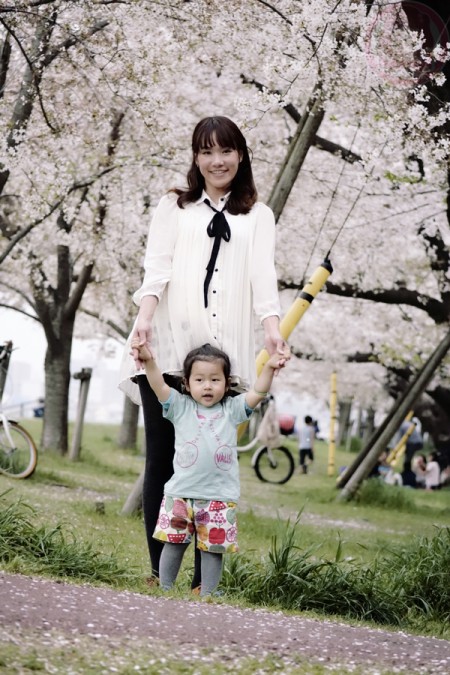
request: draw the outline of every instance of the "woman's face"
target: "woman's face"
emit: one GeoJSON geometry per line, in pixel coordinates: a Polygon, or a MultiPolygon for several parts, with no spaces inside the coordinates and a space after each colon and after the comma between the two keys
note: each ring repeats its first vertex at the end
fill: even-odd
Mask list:
{"type": "Polygon", "coordinates": [[[219,198],[225,195],[229,190],[232,182],[237,173],[242,157],[238,151],[232,148],[226,147],[222,147],[216,144],[215,139],[212,147],[201,148],[195,159],[197,165],[205,181],[205,190],[212,199],[217,202],[219,198]]]}

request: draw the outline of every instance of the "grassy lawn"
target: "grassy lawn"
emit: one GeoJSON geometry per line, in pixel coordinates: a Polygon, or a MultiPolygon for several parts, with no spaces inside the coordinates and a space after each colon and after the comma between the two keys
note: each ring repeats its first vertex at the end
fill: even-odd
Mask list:
{"type": "MultiPolygon", "coordinates": [[[[358,501],[342,502],[337,499],[336,476],[327,476],[328,449],[325,443],[319,441],[313,466],[307,475],[296,473],[286,485],[273,485],[259,482],[250,464],[251,452],[240,453],[241,480],[240,527],[239,543],[242,552],[266,553],[273,537],[284,531],[287,519],[293,523],[301,512],[300,521],[296,531],[296,543],[301,547],[320,546],[320,556],[334,557],[337,546],[341,544],[345,556],[368,562],[376,555],[394,544],[407,543],[415,536],[432,537],[437,527],[450,527],[450,489],[430,492],[400,487],[408,502],[401,508],[392,508],[389,503],[373,505],[358,501]]],[[[87,425],[83,438],[80,460],[75,463],[50,453],[40,453],[36,472],[30,479],[16,481],[0,475],[0,493],[10,490],[5,497],[9,502],[21,499],[36,510],[39,521],[48,525],[67,524],[77,538],[92,542],[102,551],[114,553],[122,563],[143,577],[148,573],[148,556],[141,517],[123,517],[121,509],[144,464],[144,457],[130,451],[117,450],[116,441],[118,429],[110,425],[87,425]]],[[[338,449],[335,456],[336,475],[339,468],[352,462],[355,455],[338,449]]],[[[27,420],[24,425],[38,441],[40,436],[41,420],[27,420]]],[[[295,444],[288,441],[296,458],[297,454],[295,444]]]]}
{"type": "MultiPolygon", "coordinates": [[[[374,506],[355,499],[350,502],[342,502],[337,499],[339,492],[336,488],[336,476],[328,477],[327,472],[328,450],[324,443],[319,443],[312,471],[306,475],[295,474],[286,485],[257,485],[247,461],[242,461],[242,508],[252,508],[255,515],[264,518],[292,519],[301,511],[299,534],[303,545],[321,543],[327,553],[331,556],[339,539],[341,540],[348,555],[370,561],[374,554],[393,543],[407,542],[415,535],[432,536],[436,526],[450,526],[450,490],[430,492],[400,488],[411,504],[403,510],[390,508],[389,504],[374,506]]],[[[356,456],[339,450],[336,454],[336,467],[347,466],[356,456]]]]}
{"type": "MultiPolygon", "coordinates": [[[[250,464],[251,452],[241,453],[240,548],[242,552],[255,551],[264,554],[268,550],[272,537],[283,531],[287,520],[295,521],[300,512],[300,524],[296,530],[299,546],[321,545],[320,555],[333,557],[340,541],[346,556],[370,562],[374,555],[395,543],[408,542],[416,535],[432,536],[437,526],[450,527],[450,490],[427,492],[422,490],[400,489],[406,495],[408,503],[403,510],[385,505],[366,505],[356,500],[347,503],[337,501],[336,476],[327,476],[328,449],[325,443],[319,441],[313,466],[307,475],[296,473],[286,485],[272,485],[259,482],[250,464]]],[[[48,525],[66,523],[78,538],[95,542],[102,551],[115,553],[121,561],[143,576],[148,573],[147,553],[143,525],[140,517],[122,517],[121,509],[144,464],[144,457],[130,451],[117,450],[115,440],[119,429],[109,425],[86,425],[80,459],[76,463],[49,453],[40,453],[36,472],[30,479],[18,481],[0,475],[0,492],[10,491],[6,496],[8,501],[21,499],[36,510],[40,521],[48,525]]],[[[339,468],[352,462],[355,456],[342,450],[337,450],[335,459],[336,475],[339,468]]],[[[41,420],[27,420],[24,425],[38,441],[41,428],[41,420]]],[[[296,458],[297,454],[295,444],[288,441],[296,458]]]]}
{"type": "MultiPolygon", "coordinates": [[[[327,476],[328,446],[319,442],[313,467],[307,475],[296,473],[285,486],[260,483],[251,465],[251,451],[240,455],[242,494],[239,519],[241,553],[226,563],[223,583],[227,602],[244,606],[260,605],[285,611],[305,611],[312,616],[333,616],[347,621],[375,625],[386,624],[450,639],[447,578],[450,565],[450,537],[439,541],[439,546],[420,545],[410,555],[389,557],[394,548],[407,547],[418,537],[433,539],[437,531],[450,528],[450,489],[433,492],[392,487],[386,495],[362,495],[350,502],[337,501],[336,476],[327,476]],[[436,576],[442,573],[444,602],[425,616],[405,624],[386,618],[400,611],[379,594],[379,583],[370,571],[379,567],[395,592],[410,578],[421,587],[430,583],[429,595],[435,594],[436,576]],[[360,596],[375,599],[365,615],[343,613],[333,599],[344,595],[350,604],[355,587],[359,595],[355,604],[360,605],[360,596]],[[315,595],[322,599],[319,609],[304,592],[295,598],[291,579],[307,580],[315,595]],[[322,573],[324,560],[331,563],[327,579],[322,573]],[[357,565],[349,577],[343,564],[357,565]]],[[[12,480],[0,474],[0,508],[6,525],[0,531],[0,564],[5,571],[40,574],[94,584],[106,584],[143,593],[160,594],[159,589],[149,589],[145,582],[150,570],[142,516],[123,517],[120,512],[145,462],[138,453],[116,449],[117,427],[109,425],[86,425],[79,462],[73,462],[50,453],[40,453],[36,473],[28,480],[12,480]],[[41,549],[45,540],[46,560],[43,567],[41,549]],[[8,537],[18,537],[8,550],[8,537]],[[38,550],[35,558],[29,553],[33,546],[38,550]]],[[[59,635],[46,642],[29,630],[25,636],[12,626],[5,640],[0,642],[0,673],[26,673],[52,666],[51,672],[64,673],[67,653],[73,673],[123,672],[168,673],[207,673],[211,665],[188,664],[186,659],[157,659],[148,645],[140,645],[131,659],[127,644],[76,644],[59,635]]],[[[214,672],[277,672],[277,664],[254,662],[250,658],[233,665],[232,671],[224,666],[214,672]]],[[[193,555],[187,553],[174,597],[189,598],[193,555]]],[[[296,663],[283,672],[322,674],[327,671],[321,667],[296,663]]],[[[354,460],[354,455],[338,449],[335,460],[336,471],[354,460]]],[[[23,423],[38,442],[41,430],[41,420],[28,420],[23,423]]],[[[297,459],[296,445],[290,445],[297,459]]]]}

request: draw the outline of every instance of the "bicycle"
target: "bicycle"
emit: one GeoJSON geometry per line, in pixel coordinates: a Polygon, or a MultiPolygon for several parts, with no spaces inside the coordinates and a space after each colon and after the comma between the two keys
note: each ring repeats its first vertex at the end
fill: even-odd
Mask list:
{"type": "Polygon", "coordinates": [[[245,445],[237,447],[238,452],[244,452],[256,447],[251,459],[251,465],[259,479],[263,482],[275,484],[285,484],[292,476],[295,469],[295,462],[291,452],[288,448],[280,444],[281,438],[275,404],[272,398],[268,403],[267,407],[257,431],[255,438],[245,445]]]}
{"type": "MultiPolygon", "coordinates": [[[[16,479],[22,479],[30,477],[34,472],[36,468],[38,456],[36,446],[33,439],[29,433],[17,422],[8,418],[0,407],[0,473],[16,479]]],[[[7,366],[12,350],[12,342],[7,342],[2,347],[0,353],[0,366],[4,372],[4,377],[6,377],[7,366]]]]}

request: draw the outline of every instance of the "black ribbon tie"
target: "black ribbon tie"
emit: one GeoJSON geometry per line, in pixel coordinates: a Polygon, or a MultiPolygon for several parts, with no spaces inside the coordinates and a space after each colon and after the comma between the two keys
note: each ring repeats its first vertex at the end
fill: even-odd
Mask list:
{"type": "Polygon", "coordinates": [[[219,211],[212,206],[208,199],[204,199],[205,202],[215,213],[211,221],[207,227],[207,233],[209,237],[214,238],[214,241],[210,259],[206,268],[206,274],[204,284],[204,301],[205,309],[208,305],[208,290],[209,286],[215,266],[222,239],[226,242],[229,242],[231,238],[231,230],[223,212],[226,207],[221,211],[219,211]]]}

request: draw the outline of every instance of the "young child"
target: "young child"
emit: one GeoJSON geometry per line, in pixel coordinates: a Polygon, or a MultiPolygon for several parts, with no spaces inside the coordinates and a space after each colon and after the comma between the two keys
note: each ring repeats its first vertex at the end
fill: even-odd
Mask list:
{"type": "Polygon", "coordinates": [[[221,579],[223,553],[238,551],[236,509],[240,491],[237,451],[237,426],[248,419],[256,406],[269,392],[275,372],[284,367],[289,355],[274,354],[267,360],[251,391],[235,396],[227,396],[230,385],[230,360],[226,353],[208,344],[189,352],[183,364],[185,395],[167,385],[148,345],[140,346],[137,339],[132,341],[132,348],[139,350],[139,357],[144,364],[147,378],[162,406],[164,416],[174,424],[175,436],[174,474],[166,484],[157,524],[153,536],[165,543],[160,562],[160,586],[168,591],[176,580],[185,551],[195,531],[201,558],[201,596],[211,595],[217,587],[221,579]]]}
{"type": "Polygon", "coordinates": [[[308,466],[306,460],[308,457],[311,463],[314,459],[314,446],[315,432],[314,423],[312,417],[307,414],[304,419],[304,424],[299,431],[299,462],[302,473],[306,474],[308,470],[308,466]]]}

